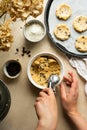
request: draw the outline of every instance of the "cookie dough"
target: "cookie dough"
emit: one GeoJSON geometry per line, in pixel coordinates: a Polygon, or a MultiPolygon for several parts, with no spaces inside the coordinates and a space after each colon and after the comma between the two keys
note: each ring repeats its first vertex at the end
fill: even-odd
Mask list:
{"type": "Polygon", "coordinates": [[[51,74],[55,74],[59,75],[60,73],[60,66],[58,62],[53,58],[49,56],[41,56],[37,58],[33,63],[31,67],[31,75],[33,79],[36,83],[45,87],[48,87],[48,80],[51,74]]]}
{"type": "Polygon", "coordinates": [[[70,31],[69,27],[65,24],[58,24],[55,28],[54,30],[54,34],[57,39],[62,41],[67,40],[69,39],[70,35],[70,31]]]}
{"type": "Polygon", "coordinates": [[[71,16],[72,12],[71,7],[67,4],[62,4],[58,6],[56,10],[56,15],[59,19],[66,20],[71,16]]]}
{"type": "Polygon", "coordinates": [[[81,36],[77,38],[75,44],[76,49],[81,52],[87,52],[87,36],[81,36]]]}
{"type": "Polygon", "coordinates": [[[73,24],[73,26],[75,30],[79,32],[83,32],[87,30],[87,17],[85,16],[78,16],[74,19],[73,24]]]}

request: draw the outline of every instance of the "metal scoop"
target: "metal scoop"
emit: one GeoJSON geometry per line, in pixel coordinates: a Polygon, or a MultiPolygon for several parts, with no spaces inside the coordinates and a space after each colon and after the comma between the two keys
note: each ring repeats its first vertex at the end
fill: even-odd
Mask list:
{"type": "Polygon", "coordinates": [[[48,80],[48,88],[52,88],[55,93],[55,88],[57,83],[58,83],[60,79],[58,75],[54,74],[50,75],[50,76],[48,80]]]}

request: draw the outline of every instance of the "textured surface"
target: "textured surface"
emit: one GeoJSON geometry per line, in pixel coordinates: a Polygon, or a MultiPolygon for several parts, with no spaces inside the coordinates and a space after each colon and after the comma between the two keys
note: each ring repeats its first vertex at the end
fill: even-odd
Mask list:
{"type": "MultiPolygon", "coordinates": [[[[63,61],[65,69],[65,73],[66,75],[69,70],[72,71],[74,71],[79,81],[79,89],[78,108],[79,110],[86,119],[87,119],[87,98],[84,93],[84,87],[85,83],[83,79],[78,76],[76,72],[70,65],[66,56],[56,48],[48,38],[47,35],[41,42],[37,43],[31,43],[29,44],[25,39],[23,35],[23,28],[24,23],[18,20],[17,22],[13,23],[12,27],[14,38],[14,42],[11,48],[8,52],[4,52],[0,51],[0,78],[6,83],[11,94],[11,100],[12,98],[10,110],[8,114],[4,120],[0,123],[0,130],[35,130],[37,123],[37,119],[36,114],[34,108],[34,103],[37,96],[38,96],[39,90],[33,86],[31,84],[28,79],[27,74],[27,68],[28,62],[31,58],[32,57],[39,52],[51,52],[58,55],[61,60],[63,61]],[[20,75],[19,78],[11,80],[5,77],[3,73],[3,66],[6,61],[12,59],[18,59],[22,66],[22,70],[20,75]],[[22,53],[22,49],[24,46],[27,51],[29,50],[31,51],[30,53],[31,57],[29,57],[26,53],[22,53]],[[18,48],[18,52],[17,50],[18,48]]],[[[59,122],[56,130],[73,130],[73,126],[69,121],[64,115],[62,109],[60,99],[60,91],[58,87],[57,96],[56,94],[57,101],[59,108],[59,122]]],[[[41,20],[43,21],[44,20],[43,18],[44,14],[43,14],[37,18],[41,20]]]]}

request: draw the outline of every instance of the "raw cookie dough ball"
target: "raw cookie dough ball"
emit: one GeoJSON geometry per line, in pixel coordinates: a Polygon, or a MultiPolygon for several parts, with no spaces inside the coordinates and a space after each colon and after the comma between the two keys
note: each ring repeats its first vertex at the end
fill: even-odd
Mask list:
{"type": "Polygon", "coordinates": [[[81,52],[87,52],[87,36],[81,36],[77,38],[75,44],[76,49],[81,52]]]}
{"type": "Polygon", "coordinates": [[[69,27],[65,24],[59,24],[55,27],[54,32],[54,34],[56,38],[62,41],[69,39],[70,35],[70,31],[69,27]]]}
{"type": "Polygon", "coordinates": [[[87,17],[85,16],[79,16],[75,18],[73,22],[73,26],[76,31],[81,32],[86,31],[87,29],[87,17]]]}
{"type": "Polygon", "coordinates": [[[58,6],[56,10],[56,15],[59,19],[66,20],[70,17],[72,13],[71,8],[68,4],[62,4],[58,6]]]}

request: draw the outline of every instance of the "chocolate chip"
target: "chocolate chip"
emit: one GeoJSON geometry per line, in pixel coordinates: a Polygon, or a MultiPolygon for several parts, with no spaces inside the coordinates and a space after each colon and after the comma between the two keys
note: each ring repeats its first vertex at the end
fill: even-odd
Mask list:
{"type": "Polygon", "coordinates": [[[31,50],[27,51],[27,54],[31,53],[30,52],[30,51],[31,50]]]}
{"type": "Polygon", "coordinates": [[[16,48],[16,51],[19,52],[19,50],[20,49],[16,48]]]}
{"type": "Polygon", "coordinates": [[[31,57],[31,55],[28,55],[28,57],[31,57]]]}
{"type": "Polygon", "coordinates": [[[19,28],[22,29],[22,27],[19,28]]]}
{"type": "Polygon", "coordinates": [[[23,56],[24,56],[24,52],[23,54],[20,55],[23,56]]]}
{"type": "Polygon", "coordinates": [[[82,43],[85,45],[85,42],[82,43]]]}
{"type": "Polygon", "coordinates": [[[84,36],[81,37],[84,39],[84,36]]]}
{"type": "Polygon", "coordinates": [[[32,55],[30,55],[31,51],[25,47],[22,47],[22,49],[16,48],[16,50],[15,54],[16,54],[20,53],[21,50],[21,57],[22,56],[26,55],[25,54],[29,57],[32,55]]]}

